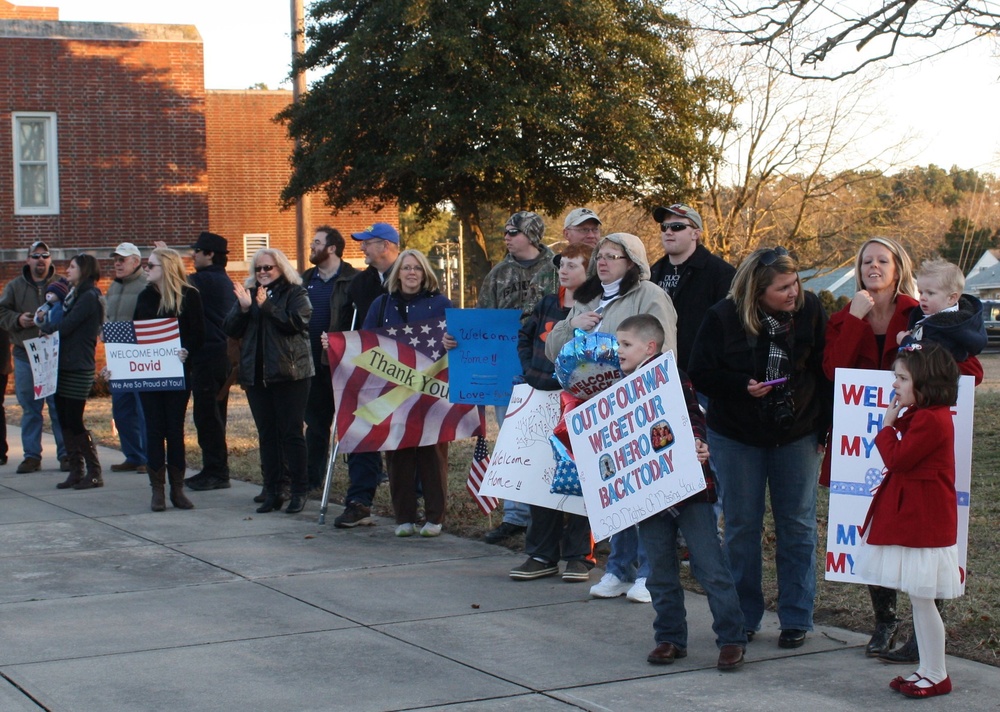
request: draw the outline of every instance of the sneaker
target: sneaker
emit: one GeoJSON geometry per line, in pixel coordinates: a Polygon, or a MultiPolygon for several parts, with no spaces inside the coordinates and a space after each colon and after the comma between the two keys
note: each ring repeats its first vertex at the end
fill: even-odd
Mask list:
{"type": "Polygon", "coordinates": [[[651,603],[651,596],[646,587],[646,578],[638,578],[628,591],[626,595],[628,600],[637,603],[651,603]]]}
{"type": "Polygon", "coordinates": [[[185,485],[190,489],[196,491],[207,491],[211,490],[231,488],[231,483],[229,478],[223,478],[213,475],[206,475],[204,476],[189,478],[185,481],[185,485]]]}
{"type": "Polygon", "coordinates": [[[510,578],[514,580],[531,580],[554,575],[558,573],[558,564],[543,562],[532,557],[528,557],[526,561],[521,565],[512,569],[509,573],[510,578]]]}
{"type": "Polygon", "coordinates": [[[497,544],[504,540],[526,532],[526,527],[505,522],[501,522],[496,528],[486,533],[483,537],[484,542],[490,544],[497,544]]]}
{"type": "Polygon", "coordinates": [[[429,522],[426,522],[420,530],[419,534],[423,537],[436,537],[440,535],[442,530],[442,524],[437,524],[429,522]]]}
{"type": "Polygon", "coordinates": [[[597,598],[613,598],[626,595],[632,587],[631,583],[621,581],[617,576],[611,573],[605,573],[599,582],[590,588],[590,595],[597,598]]]}
{"type": "Polygon", "coordinates": [[[18,466],[16,470],[16,474],[24,474],[38,472],[41,466],[41,462],[38,458],[26,457],[18,466]]]}
{"type": "Polygon", "coordinates": [[[371,515],[371,508],[356,502],[352,502],[347,505],[344,512],[333,521],[336,528],[351,528],[360,525],[373,525],[374,521],[371,515]]]}
{"type": "Polygon", "coordinates": [[[397,526],[395,530],[395,537],[409,537],[415,535],[415,527],[413,523],[404,523],[397,526]]]}
{"type": "Polygon", "coordinates": [[[590,569],[584,561],[577,559],[577,560],[568,560],[562,575],[562,580],[566,582],[583,582],[589,580],[590,569]]]}

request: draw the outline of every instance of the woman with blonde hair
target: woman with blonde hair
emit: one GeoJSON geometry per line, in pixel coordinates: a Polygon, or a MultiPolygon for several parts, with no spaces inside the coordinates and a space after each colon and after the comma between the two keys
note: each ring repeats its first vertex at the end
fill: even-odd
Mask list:
{"type": "MultiPolygon", "coordinates": [[[[441,532],[446,509],[447,491],[447,442],[432,445],[404,448],[385,453],[392,502],[397,526],[395,533],[397,537],[408,537],[418,533],[425,537],[437,537],[441,532]],[[424,499],[426,522],[418,532],[415,526],[417,519],[416,483],[420,484],[424,499]]],[[[450,299],[440,293],[438,280],[426,257],[419,250],[407,249],[400,253],[386,280],[387,293],[380,296],[373,302],[363,324],[363,330],[408,324],[431,319],[444,318],[446,309],[452,306],[450,299]]]]}
{"type": "Polygon", "coordinates": [[[755,249],[736,270],[729,296],[708,309],[693,346],[687,372],[698,391],[709,397],[707,419],[709,444],[724,494],[725,544],[749,638],[760,628],[765,606],[762,584],[762,556],[761,535],[767,496],[770,500],[775,532],[778,594],[779,648],[801,647],[813,625],[817,531],[816,508],[818,468],[832,413],[832,388],[822,369],[827,317],[816,295],[802,289],[796,262],[783,247],[755,249]]]}
{"type": "Polygon", "coordinates": [[[170,501],[177,509],[190,509],[194,506],[185,495],[183,482],[186,469],[184,431],[186,410],[191,391],[191,377],[188,357],[202,346],[205,336],[205,319],[200,293],[187,283],[185,269],[179,253],[166,247],[158,247],[151,252],[144,267],[149,284],[137,298],[134,320],[177,318],[181,345],[177,355],[184,366],[184,387],[177,390],[144,391],[140,393],[147,436],[147,469],[152,490],[151,511],[162,511],[166,509],[165,485],[168,478],[170,485],[170,501]]]}
{"type": "Polygon", "coordinates": [[[313,308],[301,278],[281,251],[273,248],[262,248],[254,254],[246,284],[234,283],[235,303],[223,323],[223,329],[229,337],[242,340],[239,373],[258,432],[261,469],[266,495],[257,512],[264,513],[280,510],[284,502],[281,490],[281,475],[286,469],[291,478],[291,497],[286,512],[292,514],[303,511],[308,492],[307,458],[304,431],[304,417],[314,367],[308,329],[313,308]]]}

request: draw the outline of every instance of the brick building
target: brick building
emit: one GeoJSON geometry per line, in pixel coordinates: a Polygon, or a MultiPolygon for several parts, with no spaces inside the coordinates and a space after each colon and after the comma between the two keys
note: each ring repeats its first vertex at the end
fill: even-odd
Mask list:
{"type": "MultiPolygon", "coordinates": [[[[272,117],[292,100],[290,91],[205,91],[202,43],[196,27],[188,25],[154,25],[58,21],[58,8],[23,7],[0,0],[0,181],[0,283],[21,272],[27,245],[40,238],[50,243],[59,271],[70,257],[83,249],[105,260],[101,267],[110,272],[107,256],[120,241],[133,241],[144,249],[160,238],[175,247],[188,245],[205,228],[230,239],[230,271],[245,275],[244,252],[266,242],[296,260],[295,210],[280,210],[279,196],[289,174],[290,139],[272,117]]],[[[309,226],[330,223],[345,233],[362,229],[376,220],[398,224],[398,209],[389,205],[377,214],[366,205],[334,215],[319,196],[313,197],[309,226]]],[[[346,258],[359,263],[361,254],[350,239],[346,258]]]]}

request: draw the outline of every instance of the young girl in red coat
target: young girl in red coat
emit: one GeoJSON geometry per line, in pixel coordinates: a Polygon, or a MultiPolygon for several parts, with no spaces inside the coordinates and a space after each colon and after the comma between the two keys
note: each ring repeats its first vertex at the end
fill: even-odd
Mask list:
{"type": "Polygon", "coordinates": [[[894,396],[875,441],[885,465],[885,474],[873,497],[863,528],[864,535],[858,565],[860,574],[869,581],[910,594],[920,662],[916,672],[907,677],[898,676],[890,682],[890,688],[908,697],[921,698],[947,694],[953,689],[945,667],[945,627],[933,599],[955,598],[962,592],[957,552],[957,507],[955,481],[954,428],[951,410],[957,399],[959,370],[951,354],[936,343],[927,342],[900,349],[894,368],[894,396]]]}

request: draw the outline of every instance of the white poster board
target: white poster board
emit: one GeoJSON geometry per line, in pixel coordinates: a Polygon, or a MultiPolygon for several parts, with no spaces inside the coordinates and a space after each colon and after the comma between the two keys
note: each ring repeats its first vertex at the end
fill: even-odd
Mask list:
{"type": "Polygon", "coordinates": [[[178,353],[181,348],[178,322],[175,317],[127,322],[108,322],[103,325],[103,335],[107,367],[111,374],[109,387],[112,392],[131,391],[185,390],[184,368],[178,353]]]}
{"type": "Polygon", "coordinates": [[[583,497],[554,494],[549,490],[555,469],[555,461],[549,439],[560,416],[559,391],[539,391],[526,384],[514,385],[508,409],[480,490],[482,496],[496,497],[586,516],[583,497]]]}
{"type": "Polygon", "coordinates": [[[59,333],[55,332],[50,335],[45,335],[24,341],[24,347],[27,353],[32,372],[35,400],[43,399],[53,395],[57,389],[60,340],[59,333]]]}
{"type": "MultiPolygon", "coordinates": [[[[892,386],[894,374],[888,371],[840,368],[836,372],[833,422],[831,441],[831,475],[825,576],[827,580],[866,584],[871,583],[855,573],[854,566],[861,535],[859,528],[864,522],[871,500],[871,488],[880,482],[884,465],[873,439],[881,427],[885,411],[894,394],[892,386]]],[[[958,551],[963,591],[965,582],[969,517],[974,399],[974,378],[962,375],[959,382],[958,402],[953,410],[955,430],[956,487],[958,498],[958,551]]]]}
{"type": "Polygon", "coordinates": [[[673,353],[668,351],[567,414],[567,424],[594,539],[601,540],[677,503],[704,489],[706,485],[701,465],[698,461],[688,412],[673,353]]]}

